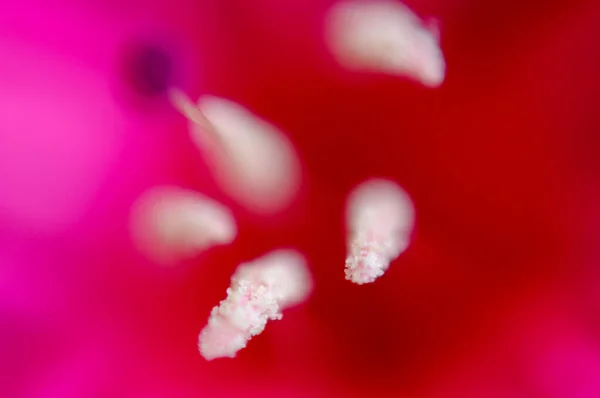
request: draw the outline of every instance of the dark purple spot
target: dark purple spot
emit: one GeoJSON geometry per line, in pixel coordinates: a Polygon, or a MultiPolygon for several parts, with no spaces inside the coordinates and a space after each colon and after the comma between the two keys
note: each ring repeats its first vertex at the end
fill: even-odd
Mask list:
{"type": "Polygon", "coordinates": [[[138,45],[128,51],[125,64],[125,70],[126,78],[136,92],[141,95],[150,97],[164,94],[172,83],[173,68],[172,57],[168,52],[159,46],[151,45],[138,45]]]}

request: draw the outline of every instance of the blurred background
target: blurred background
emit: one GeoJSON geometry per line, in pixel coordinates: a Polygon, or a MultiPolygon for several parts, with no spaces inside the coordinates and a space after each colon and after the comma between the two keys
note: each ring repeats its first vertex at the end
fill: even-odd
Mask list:
{"type": "Polygon", "coordinates": [[[600,396],[600,155],[600,77],[600,3],[591,1],[410,0],[405,2],[417,15],[439,19],[441,46],[447,63],[446,79],[438,89],[427,88],[410,79],[344,70],[332,57],[323,38],[323,20],[334,0],[94,0],[0,1],[0,396],[9,398],[254,397],[594,398],[600,396]],[[304,175],[299,195],[287,211],[265,217],[253,214],[222,193],[189,135],[187,120],[168,103],[167,90],[178,86],[194,99],[206,93],[232,99],[284,130],[299,154],[304,175]],[[296,248],[307,257],[316,288],[309,301],[286,312],[282,321],[273,322],[233,359],[206,361],[198,353],[197,340],[213,306],[223,299],[236,265],[283,245],[296,248]],[[215,247],[173,267],[160,266],[140,255],[131,240],[128,220],[133,202],[148,188],[167,183],[198,191],[230,208],[238,223],[238,237],[231,245],[215,247]],[[359,286],[344,280],[345,239],[344,206],[348,191],[371,175],[395,180],[410,193],[418,216],[410,247],[376,283],[359,286]]]}

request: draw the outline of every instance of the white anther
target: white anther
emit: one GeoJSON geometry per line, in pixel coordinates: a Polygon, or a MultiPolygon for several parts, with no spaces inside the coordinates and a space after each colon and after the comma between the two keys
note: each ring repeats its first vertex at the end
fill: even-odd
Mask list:
{"type": "Polygon", "coordinates": [[[446,67],[444,57],[439,45],[439,30],[436,23],[432,21],[425,23],[406,6],[399,1],[389,0],[342,0],[332,7],[326,16],[326,40],[332,53],[340,64],[350,69],[382,72],[396,75],[409,76],[420,81],[425,86],[437,87],[444,81],[446,67]]]}
{"type": "Polygon", "coordinates": [[[227,298],[212,310],[207,326],[200,332],[198,344],[200,352],[205,359],[210,360],[223,357],[233,357],[255,336],[261,333],[269,320],[278,320],[282,318],[282,310],[306,300],[312,289],[312,280],[303,256],[292,250],[276,250],[251,262],[240,265],[232,277],[230,287],[227,291],[227,298]]]}
{"type": "Polygon", "coordinates": [[[228,100],[211,96],[201,96],[196,106],[181,91],[173,89],[171,93],[171,101],[180,112],[189,119],[192,138],[197,147],[203,154],[214,174],[216,181],[225,192],[244,206],[258,213],[274,213],[283,209],[291,203],[299,189],[301,173],[298,157],[292,144],[283,133],[274,126],[255,115],[240,105],[228,100]]]}
{"type": "Polygon", "coordinates": [[[134,241],[140,250],[152,259],[161,263],[170,263],[193,256],[202,251],[216,245],[231,243],[235,239],[237,232],[236,222],[230,210],[217,202],[195,192],[175,187],[158,187],[146,191],[134,205],[131,220],[134,241]]]}
{"type": "Polygon", "coordinates": [[[415,210],[409,195],[399,186],[393,182],[380,179],[371,179],[361,184],[353,190],[348,199],[346,211],[347,229],[347,238],[346,279],[358,284],[370,283],[382,275],[388,269],[390,262],[398,257],[408,247],[415,220],[415,210]]]}

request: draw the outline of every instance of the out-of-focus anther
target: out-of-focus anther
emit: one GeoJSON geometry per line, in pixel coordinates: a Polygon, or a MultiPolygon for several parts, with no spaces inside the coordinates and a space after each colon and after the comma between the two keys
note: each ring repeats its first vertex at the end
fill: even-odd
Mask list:
{"type": "Polygon", "coordinates": [[[409,76],[420,81],[425,86],[437,87],[444,81],[446,67],[444,57],[439,45],[439,29],[436,23],[432,21],[422,22],[406,5],[394,0],[341,0],[330,9],[326,18],[326,40],[332,53],[340,64],[350,69],[382,72],[396,75],[409,76]]]}
{"type": "Polygon", "coordinates": [[[216,245],[232,243],[237,234],[237,228],[235,220],[231,211],[222,205],[198,193],[180,188],[164,186],[147,190],[134,204],[131,215],[131,227],[134,241],[139,250],[153,260],[165,264],[171,264],[179,260],[191,257],[206,249],[216,245]]]}
{"type": "Polygon", "coordinates": [[[179,89],[171,88],[169,91],[169,98],[172,105],[191,122],[206,130],[206,134],[215,134],[213,131],[214,128],[202,113],[189,97],[179,89]]]}
{"type": "Polygon", "coordinates": [[[200,332],[198,344],[200,352],[205,359],[210,360],[223,357],[235,357],[236,353],[247,345],[248,341],[262,332],[269,320],[278,320],[282,318],[282,310],[300,303],[307,299],[312,289],[312,279],[303,256],[294,250],[280,249],[271,252],[248,263],[242,264],[238,267],[231,279],[231,285],[227,292],[227,298],[212,310],[207,326],[200,332]]]}
{"type": "Polygon", "coordinates": [[[346,211],[347,233],[347,257],[345,263],[345,268],[346,279],[358,284],[370,283],[382,275],[388,269],[390,262],[397,258],[408,247],[415,220],[415,210],[409,195],[399,186],[393,182],[381,179],[371,179],[357,186],[348,197],[346,211]]]}
{"type": "Polygon", "coordinates": [[[301,174],[299,159],[292,144],[282,132],[240,105],[228,100],[211,96],[202,96],[195,105],[184,93],[177,89],[171,89],[170,96],[173,106],[189,119],[192,139],[207,161],[221,189],[245,207],[255,212],[265,214],[278,212],[288,206],[295,197],[299,189],[301,174]]]}

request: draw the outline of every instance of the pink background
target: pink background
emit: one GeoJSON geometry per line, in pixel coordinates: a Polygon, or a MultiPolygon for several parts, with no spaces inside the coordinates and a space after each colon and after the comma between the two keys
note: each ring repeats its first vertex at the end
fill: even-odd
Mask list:
{"type": "Polygon", "coordinates": [[[17,397],[410,397],[443,398],[600,397],[600,244],[600,113],[596,113],[600,97],[600,3],[577,1],[411,1],[406,3],[422,16],[438,16],[448,69],[445,84],[433,91],[408,80],[344,72],[327,53],[322,37],[323,14],[331,0],[163,0],[121,2],[114,0],[0,1],[0,397],[17,397]],[[177,84],[194,97],[207,92],[236,100],[288,132],[303,160],[305,177],[302,193],[290,211],[266,220],[253,216],[219,193],[187,134],[187,123],[161,98],[140,98],[130,91],[118,67],[125,48],[137,40],[162,43],[171,51],[177,84]],[[235,265],[279,246],[293,246],[307,254],[317,287],[311,300],[272,324],[233,360],[205,361],[196,350],[197,337],[212,307],[223,298],[235,265]],[[171,182],[206,193],[232,207],[240,224],[239,239],[229,247],[217,248],[175,268],[160,268],[135,253],[128,236],[127,215],[131,203],[146,187],[171,182]],[[344,280],[343,202],[348,190],[369,175],[396,179],[411,194],[417,208],[417,226],[411,247],[376,284],[358,287],[344,280]]]}

